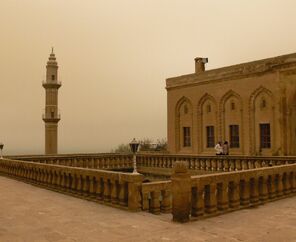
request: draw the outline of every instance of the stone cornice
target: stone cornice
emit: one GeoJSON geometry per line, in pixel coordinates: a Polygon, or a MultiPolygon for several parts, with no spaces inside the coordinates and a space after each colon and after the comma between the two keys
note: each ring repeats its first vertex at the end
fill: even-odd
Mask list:
{"type": "Polygon", "coordinates": [[[265,59],[230,66],[206,71],[197,75],[196,73],[166,79],[166,89],[170,89],[190,86],[201,85],[207,84],[211,82],[216,82],[228,80],[239,79],[255,76],[259,76],[266,73],[270,73],[281,70],[292,68],[296,68],[296,53],[291,54],[265,59]]]}

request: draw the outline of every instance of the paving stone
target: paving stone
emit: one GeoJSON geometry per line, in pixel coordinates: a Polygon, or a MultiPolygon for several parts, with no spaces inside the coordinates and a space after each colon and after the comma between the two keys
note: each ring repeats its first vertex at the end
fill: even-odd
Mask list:
{"type": "Polygon", "coordinates": [[[296,197],[288,198],[267,204],[254,209],[241,210],[213,218],[181,224],[172,222],[172,216],[168,214],[162,215],[155,215],[144,212],[133,213],[68,196],[40,188],[4,177],[0,177],[0,242],[101,242],[136,242],[140,241],[159,242],[196,242],[200,241],[215,242],[236,242],[240,241],[257,242],[291,242],[296,241],[296,197]]]}

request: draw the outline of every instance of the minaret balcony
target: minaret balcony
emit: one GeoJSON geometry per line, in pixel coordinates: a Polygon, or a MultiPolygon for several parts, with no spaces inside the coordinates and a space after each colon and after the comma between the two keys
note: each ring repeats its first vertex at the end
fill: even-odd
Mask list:
{"type": "Polygon", "coordinates": [[[62,83],[59,81],[43,81],[42,84],[43,87],[46,88],[55,88],[57,89],[61,87],[62,83]]]}
{"type": "Polygon", "coordinates": [[[61,119],[60,114],[55,115],[47,114],[43,114],[42,117],[43,121],[46,122],[57,122],[55,123],[59,122],[60,119],[60,117],[61,119]]]}

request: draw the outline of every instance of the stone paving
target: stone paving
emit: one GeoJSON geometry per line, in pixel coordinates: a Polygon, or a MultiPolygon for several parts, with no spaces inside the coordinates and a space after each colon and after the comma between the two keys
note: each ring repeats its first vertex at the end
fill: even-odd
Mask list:
{"type": "Polygon", "coordinates": [[[270,242],[289,242],[296,241],[296,197],[289,198],[267,204],[254,209],[247,209],[204,220],[192,222],[185,224],[176,224],[171,221],[171,215],[164,215],[158,216],[143,212],[132,213],[50,191],[0,176],[0,242],[92,242],[127,241],[131,242],[138,241],[176,241],[181,242],[200,241],[215,242],[222,241],[226,242],[239,241],[270,242]]]}

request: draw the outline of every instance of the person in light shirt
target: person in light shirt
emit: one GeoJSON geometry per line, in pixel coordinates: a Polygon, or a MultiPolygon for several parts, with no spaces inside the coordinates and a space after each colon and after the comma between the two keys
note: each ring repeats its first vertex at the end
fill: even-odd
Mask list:
{"type": "Polygon", "coordinates": [[[223,153],[223,149],[222,144],[220,141],[216,144],[215,148],[216,152],[216,155],[222,155],[223,153]]]}

